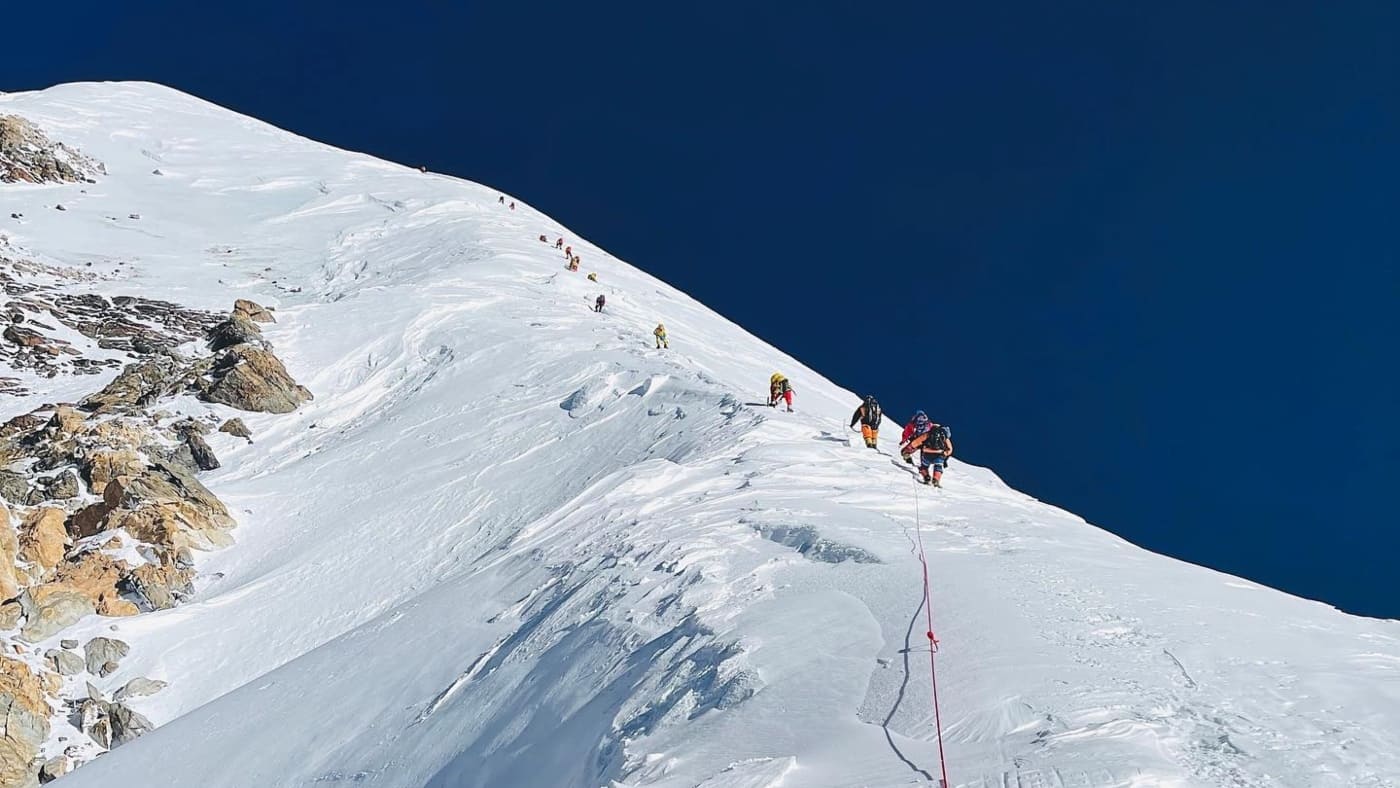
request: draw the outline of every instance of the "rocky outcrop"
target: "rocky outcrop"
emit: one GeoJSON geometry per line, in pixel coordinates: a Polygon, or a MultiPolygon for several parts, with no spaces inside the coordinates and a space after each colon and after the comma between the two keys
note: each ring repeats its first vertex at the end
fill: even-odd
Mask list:
{"type": "Polygon", "coordinates": [[[53,142],[33,123],[17,115],[0,115],[0,182],[7,183],[23,182],[35,183],[92,181],[99,174],[106,174],[103,165],[60,142],[53,142]]]}
{"type": "Polygon", "coordinates": [[[50,668],[60,675],[65,676],[77,675],[85,669],[85,662],[82,656],[68,649],[49,649],[45,654],[45,658],[49,662],[50,668]]]}
{"type": "Polygon", "coordinates": [[[209,333],[208,345],[210,349],[216,351],[242,344],[265,345],[260,327],[249,318],[235,313],[234,315],[215,326],[209,333]]]}
{"type": "MultiPolygon", "coordinates": [[[[0,368],[70,358],[40,310],[106,347],[133,355],[111,383],[77,403],[46,405],[0,424],[0,497],[15,508],[0,504],[0,631],[12,632],[10,650],[29,654],[30,644],[50,640],[89,615],[124,616],[175,607],[194,594],[194,552],[231,545],[234,520],[225,506],[195,475],[219,466],[213,427],[220,422],[206,408],[197,416],[183,417],[151,407],[172,396],[194,394],[207,401],[252,411],[286,413],[311,398],[311,393],[296,383],[262,335],[262,324],[274,322],[270,309],[242,299],[221,323],[165,302],[47,293],[16,280],[12,262],[0,257],[0,286],[12,300],[0,308],[0,368]],[[199,334],[209,339],[212,353],[189,358],[174,351],[199,334]]],[[[99,636],[82,647],[68,640],[31,658],[41,704],[37,720],[47,721],[50,703],[79,676],[106,677],[119,670],[130,647],[118,640],[99,636]]],[[[162,690],[165,682],[136,677],[109,700],[89,684],[86,697],[66,701],[81,729],[101,749],[118,746],[150,730],[151,723],[123,703],[162,690]]],[[[47,728],[32,743],[0,744],[0,775],[12,765],[18,785],[53,779],[91,752],[91,744],[65,749],[65,755],[43,762],[37,756],[47,728]]],[[[219,431],[251,440],[248,428],[240,419],[227,419],[219,431]]],[[[45,375],[70,370],[50,365],[28,367],[45,375]]]]}
{"type": "Polygon", "coordinates": [[[251,432],[244,422],[239,418],[233,418],[224,422],[219,428],[219,432],[230,434],[236,437],[240,437],[252,442],[251,432]]]}
{"type": "Polygon", "coordinates": [[[134,449],[117,449],[115,450],[101,450],[88,454],[82,461],[81,470],[91,489],[103,490],[111,480],[119,476],[134,476],[144,470],[145,464],[134,449]]]}
{"type": "Polygon", "coordinates": [[[49,733],[48,717],[50,713],[43,684],[25,663],[14,659],[0,658],[0,786],[29,786],[38,784],[38,770],[35,763],[41,747],[49,733]]]}
{"type": "Polygon", "coordinates": [[[155,694],[168,686],[167,682],[142,677],[138,677],[131,680],[114,694],[114,701],[123,701],[132,698],[149,696],[155,694]]]}
{"type": "Polygon", "coordinates": [[[25,504],[29,497],[31,488],[28,478],[23,474],[8,470],[0,470],[0,499],[16,504],[25,504]]]}
{"type": "Polygon", "coordinates": [[[68,773],[71,768],[71,761],[66,755],[61,754],[46,761],[39,771],[39,780],[41,784],[51,782],[68,773]]]}
{"type": "Polygon", "coordinates": [[[50,507],[42,507],[30,511],[25,517],[21,526],[20,545],[20,557],[40,568],[42,574],[54,569],[63,558],[67,548],[67,533],[65,527],[66,513],[61,509],[50,507]]]}
{"type": "Polygon", "coordinates": [[[128,412],[150,405],[161,397],[174,393],[190,373],[190,367],[170,355],[157,355],[148,360],[127,366],[119,376],[99,392],[84,399],[81,404],[83,408],[97,413],[128,412]]]}
{"type": "Polygon", "coordinates": [[[197,430],[185,430],[184,434],[184,448],[189,454],[192,465],[200,471],[207,471],[219,468],[220,464],[212,449],[197,430]]]}
{"type": "Polygon", "coordinates": [[[15,598],[20,592],[22,578],[15,572],[15,563],[20,551],[18,535],[14,529],[10,512],[0,503],[0,601],[6,601],[15,598]]]}
{"type": "Polygon", "coordinates": [[[216,362],[210,372],[213,382],[205,393],[206,400],[228,405],[242,410],[273,413],[287,413],[313,398],[311,392],[292,378],[282,363],[271,351],[248,344],[229,347],[216,362]]]}
{"type": "Polygon", "coordinates": [[[113,747],[127,743],[154,729],[154,725],[145,717],[121,703],[113,703],[108,705],[111,722],[112,742],[113,747]]]}
{"type": "Polygon", "coordinates": [[[107,702],[96,689],[88,684],[88,696],[77,703],[77,713],[80,729],[102,747],[108,749],[127,743],[155,728],[148,719],[118,701],[107,702]]]}
{"type": "Polygon", "coordinates": [[[248,299],[236,299],[232,312],[232,318],[243,318],[258,323],[275,323],[276,321],[270,310],[248,299]]]}
{"type": "Polygon", "coordinates": [[[116,664],[129,653],[130,648],[128,644],[120,640],[103,637],[97,637],[88,641],[84,648],[85,662],[89,674],[106,675],[103,668],[109,663],[116,664]]]}
{"type": "Polygon", "coordinates": [[[104,610],[121,597],[117,586],[130,567],[127,563],[98,550],[88,550],[73,560],[63,563],[58,569],[54,581],[80,593],[90,601],[95,611],[104,610]]]}
{"type": "Polygon", "coordinates": [[[132,571],[125,579],[125,587],[129,592],[143,600],[149,609],[156,610],[168,609],[176,606],[184,598],[192,593],[192,570],[172,563],[146,564],[132,571]]]}
{"type": "Polygon", "coordinates": [[[26,623],[20,633],[20,639],[31,643],[44,640],[85,617],[96,613],[96,606],[86,595],[75,589],[61,584],[48,584],[32,589],[26,589],[19,597],[26,623]]]}

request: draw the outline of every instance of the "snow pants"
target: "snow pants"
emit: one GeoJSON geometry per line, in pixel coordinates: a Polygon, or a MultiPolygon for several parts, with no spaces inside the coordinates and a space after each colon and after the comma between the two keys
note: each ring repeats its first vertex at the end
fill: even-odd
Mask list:
{"type": "Polygon", "coordinates": [[[861,427],[862,436],[867,446],[873,448],[877,445],[878,431],[878,427],[873,427],[867,424],[862,424],[861,427]]]}

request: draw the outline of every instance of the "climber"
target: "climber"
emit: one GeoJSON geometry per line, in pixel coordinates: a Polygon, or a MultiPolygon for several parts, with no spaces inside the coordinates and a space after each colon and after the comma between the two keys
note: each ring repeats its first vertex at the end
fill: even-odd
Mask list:
{"type": "Polygon", "coordinates": [[[570,246],[566,246],[564,250],[566,257],[572,258],[573,257],[572,253],[572,249],[571,244],[570,246]]]}
{"type": "Polygon", "coordinates": [[[595,304],[594,311],[600,313],[602,312],[606,302],[605,296],[601,294],[596,298],[595,304]]]}
{"type": "Polygon", "coordinates": [[[547,243],[548,243],[547,238],[547,236],[543,234],[542,233],[539,237],[540,242],[547,243]]]}
{"type": "Polygon", "coordinates": [[[595,272],[591,272],[587,275],[587,279],[594,282],[598,282],[598,276],[595,272]]]}
{"type": "Polygon", "coordinates": [[[669,348],[669,344],[665,327],[663,323],[659,323],[653,332],[655,337],[657,349],[669,348]]]}
{"type": "Polygon", "coordinates": [[[514,209],[515,211],[515,203],[516,202],[512,201],[509,204],[509,209],[513,211],[514,209]]]}
{"type": "Polygon", "coordinates": [[[879,403],[873,395],[867,395],[861,405],[856,408],[849,426],[853,429],[857,423],[861,423],[861,432],[866,446],[873,449],[877,448],[878,431],[882,417],[882,413],[879,403]]]}
{"type": "Polygon", "coordinates": [[[919,447],[921,457],[920,466],[921,481],[936,487],[941,487],[941,477],[947,462],[953,451],[953,446],[948,427],[932,422],[930,427],[919,447]]]}
{"type": "Polygon", "coordinates": [[[500,195],[498,199],[498,203],[504,205],[505,203],[505,199],[503,195],[500,195]]]}
{"type": "Polygon", "coordinates": [[[900,452],[907,463],[914,464],[913,454],[919,448],[916,439],[920,443],[931,427],[931,423],[924,411],[917,410],[912,419],[905,425],[900,441],[900,452]]]}
{"type": "Polygon", "coordinates": [[[787,411],[793,412],[792,404],[794,392],[787,378],[780,373],[776,372],[770,377],[770,388],[769,407],[775,407],[780,400],[785,402],[787,411]]]}
{"type": "Polygon", "coordinates": [[[557,249],[562,249],[564,246],[564,240],[561,236],[556,242],[555,247],[557,249]]]}
{"type": "Polygon", "coordinates": [[[572,257],[567,265],[567,270],[575,272],[579,270],[580,261],[578,257],[572,257]]]}

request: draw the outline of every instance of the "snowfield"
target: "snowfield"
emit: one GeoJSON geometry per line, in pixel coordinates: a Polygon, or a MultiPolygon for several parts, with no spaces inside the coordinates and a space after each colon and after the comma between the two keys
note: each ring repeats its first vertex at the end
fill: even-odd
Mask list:
{"type": "MultiPolygon", "coordinates": [[[[0,230],[28,257],[110,276],[93,288],[223,311],[239,296],[277,308],[267,334],[294,376],[317,396],[292,415],[246,414],[187,398],[181,410],[244,416],[256,441],[210,436],[224,466],[201,477],[239,519],[233,548],[199,555],[198,599],[176,609],[125,619],[88,618],[69,638],[115,633],[133,646],[120,671],[97,682],[108,693],[138,675],[171,682],[167,690],[131,703],[161,727],[63,777],[63,786],[632,786],[729,788],[936,785],[940,775],[918,543],[928,552],[942,726],[950,786],[1122,786],[1400,786],[1400,622],[1366,619],[1146,551],[1005,486],[991,471],[953,461],[941,491],[919,486],[893,455],[900,426],[887,421],[878,454],[845,427],[859,398],[645,272],[615,259],[520,200],[485,187],[317,144],[157,85],[79,84],[0,97],[0,113],[19,113],[107,166],[97,184],[0,186],[0,230]],[[760,405],[775,369],[794,381],[796,414],[760,405]],[[562,235],[583,261],[573,274],[552,241],[562,235]],[[665,322],[672,349],[653,350],[651,328],[665,322]]],[[[106,377],[31,382],[37,394],[3,398],[3,418],[98,388],[106,377]]],[[[958,425],[931,400],[931,416],[958,425]]]]}

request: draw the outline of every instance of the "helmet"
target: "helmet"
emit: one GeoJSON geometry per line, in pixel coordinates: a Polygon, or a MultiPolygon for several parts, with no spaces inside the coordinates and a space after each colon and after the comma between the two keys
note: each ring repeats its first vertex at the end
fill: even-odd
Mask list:
{"type": "Polygon", "coordinates": [[[928,417],[926,413],[921,410],[917,410],[914,415],[914,421],[919,422],[924,422],[928,421],[928,417]]]}
{"type": "Polygon", "coordinates": [[[775,383],[784,378],[784,376],[779,372],[774,372],[770,378],[770,382],[775,383]]]}

